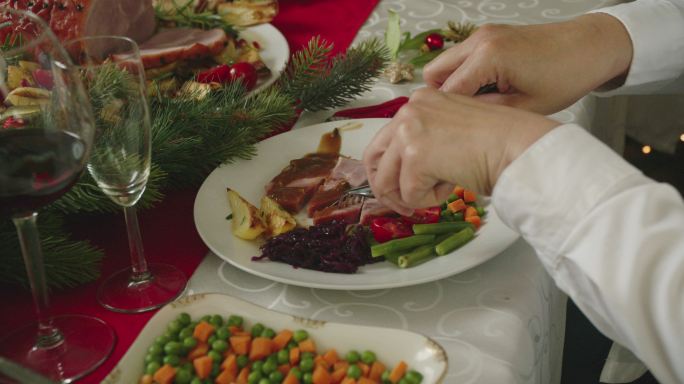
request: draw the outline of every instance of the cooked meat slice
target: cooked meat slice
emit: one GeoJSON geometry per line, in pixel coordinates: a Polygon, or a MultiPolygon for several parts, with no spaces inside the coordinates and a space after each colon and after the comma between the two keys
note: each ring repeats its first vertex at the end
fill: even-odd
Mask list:
{"type": "Polygon", "coordinates": [[[337,163],[330,174],[330,179],[339,179],[346,180],[351,187],[357,187],[366,183],[367,179],[365,168],[361,160],[349,158],[344,156],[340,156],[337,163]]]}
{"type": "Polygon", "coordinates": [[[307,213],[309,217],[313,217],[315,211],[328,207],[334,203],[350,188],[349,183],[345,180],[331,178],[327,180],[319,186],[309,202],[307,208],[307,213]]]}
{"type": "Polygon", "coordinates": [[[397,215],[395,212],[381,204],[377,199],[373,198],[369,198],[364,201],[359,220],[360,224],[364,225],[368,225],[373,218],[390,216],[397,215]]]}
{"type": "Polygon", "coordinates": [[[314,192],[317,186],[312,187],[314,188],[301,188],[297,187],[293,188],[289,187],[283,187],[274,189],[266,195],[275,201],[284,209],[290,213],[294,214],[301,210],[314,192]]]}
{"type": "Polygon", "coordinates": [[[336,164],[338,155],[312,153],[298,159],[291,160],[288,166],[283,169],[278,175],[273,178],[266,187],[266,193],[269,194],[273,189],[284,187],[303,186],[318,185],[324,178],[328,177],[330,173],[336,164]]]}
{"type": "Polygon", "coordinates": [[[325,223],[333,221],[343,222],[349,224],[358,223],[363,203],[363,199],[352,199],[344,202],[344,204],[330,206],[321,210],[314,212],[313,219],[313,223],[315,224],[325,223]]]}

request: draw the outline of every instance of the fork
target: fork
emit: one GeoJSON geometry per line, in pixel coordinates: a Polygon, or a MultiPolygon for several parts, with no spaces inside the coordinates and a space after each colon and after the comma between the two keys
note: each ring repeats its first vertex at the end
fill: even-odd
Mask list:
{"type": "Polygon", "coordinates": [[[367,184],[366,184],[361,186],[347,190],[341,197],[340,199],[344,198],[351,195],[354,196],[360,196],[364,198],[370,198],[374,197],[374,195],[369,185],[367,184]]]}

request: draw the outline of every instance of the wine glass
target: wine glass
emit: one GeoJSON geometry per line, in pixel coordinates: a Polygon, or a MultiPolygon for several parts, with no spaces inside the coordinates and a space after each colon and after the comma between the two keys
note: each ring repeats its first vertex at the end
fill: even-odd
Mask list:
{"type": "Polygon", "coordinates": [[[0,341],[0,355],[38,372],[54,380],[70,382],[90,372],[102,363],[111,353],[115,340],[114,331],[99,318],[76,315],[49,317],[48,293],[37,222],[38,210],[62,196],[79,178],[91,151],[94,129],[93,115],[79,75],[59,42],[42,20],[32,13],[0,7],[0,42],[4,42],[0,50],[0,91],[3,101],[0,107],[0,219],[11,218],[16,227],[37,316],[37,323],[27,325],[11,333],[0,341]]]}
{"type": "Polygon", "coordinates": [[[175,299],[184,291],[187,281],[185,275],[174,266],[160,263],[148,264],[145,258],[135,206],[143,194],[150,173],[151,151],[151,127],[148,106],[146,101],[144,72],[137,44],[128,38],[116,36],[94,36],[72,40],[64,44],[81,71],[93,105],[97,129],[93,151],[87,167],[93,178],[106,195],[123,208],[128,235],[131,261],[131,267],[117,272],[105,280],[97,292],[98,301],[106,308],[117,312],[134,313],[155,309],[175,299]]]}

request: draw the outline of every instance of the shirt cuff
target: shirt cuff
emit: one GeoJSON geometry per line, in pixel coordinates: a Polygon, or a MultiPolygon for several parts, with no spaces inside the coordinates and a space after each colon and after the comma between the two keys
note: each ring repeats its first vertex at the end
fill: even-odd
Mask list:
{"type": "Polygon", "coordinates": [[[536,251],[547,266],[553,268],[564,241],[593,207],[616,191],[632,176],[641,175],[640,171],[629,164],[609,148],[576,124],[566,124],[554,129],[536,142],[506,168],[499,178],[492,195],[493,206],[504,223],[520,233],[536,251]]]}
{"type": "Polygon", "coordinates": [[[682,63],[684,63],[684,4],[676,4],[667,0],[641,0],[635,2],[608,7],[592,11],[609,14],[621,21],[630,35],[633,46],[633,58],[628,74],[623,85],[615,89],[604,92],[600,89],[597,94],[604,96],[637,92],[642,93],[641,87],[646,85],[648,92],[652,92],[664,86],[670,81],[680,77],[684,70],[682,63]]]}

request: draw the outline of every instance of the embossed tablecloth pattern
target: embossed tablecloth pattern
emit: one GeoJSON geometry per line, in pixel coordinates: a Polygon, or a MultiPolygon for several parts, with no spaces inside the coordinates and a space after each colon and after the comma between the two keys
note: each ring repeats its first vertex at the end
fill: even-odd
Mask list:
{"type": "MultiPolygon", "coordinates": [[[[277,311],[323,320],[401,328],[423,333],[440,342],[448,352],[449,368],[445,383],[559,383],[560,377],[565,320],[565,297],[556,287],[536,258],[532,249],[523,240],[518,240],[508,250],[481,266],[442,280],[410,287],[368,291],[338,291],[303,288],[275,282],[251,275],[230,265],[214,255],[207,256],[190,281],[190,292],[222,292],[277,311]]],[[[417,32],[445,26],[448,20],[472,22],[476,24],[491,22],[522,24],[558,21],[573,17],[614,2],[591,0],[555,0],[487,1],[385,0],[380,3],[357,36],[356,42],[374,36],[382,38],[389,9],[399,12],[403,31],[417,32]]],[[[372,105],[398,96],[408,96],[412,90],[423,85],[419,79],[409,84],[394,85],[381,81],[364,97],[354,102],[350,106],[372,105]]],[[[576,122],[591,128],[596,107],[596,99],[588,97],[553,117],[564,122],[576,122]]],[[[324,121],[331,112],[303,115],[295,129],[324,121]]]]}

